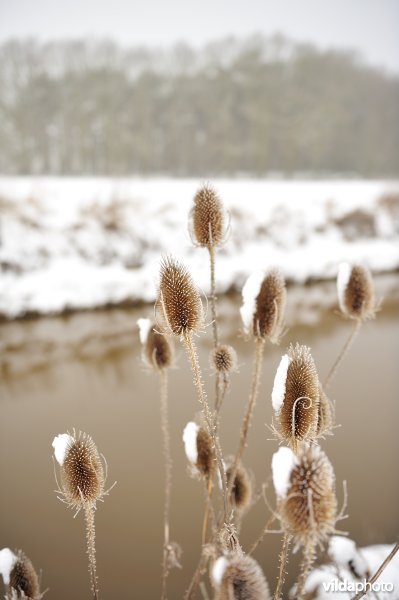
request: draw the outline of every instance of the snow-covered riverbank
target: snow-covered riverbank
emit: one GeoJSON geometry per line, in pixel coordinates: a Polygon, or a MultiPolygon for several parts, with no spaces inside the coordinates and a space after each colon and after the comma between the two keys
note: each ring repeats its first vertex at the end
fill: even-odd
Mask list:
{"type": "MultiPolygon", "coordinates": [[[[202,182],[196,180],[126,179],[5,178],[0,178],[0,314],[11,318],[30,313],[48,314],[70,309],[88,308],[143,300],[152,301],[155,296],[160,257],[166,253],[175,255],[188,265],[201,289],[208,290],[208,269],[206,251],[193,247],[188,230],[187,219],[194,193],[202,182]]],[[[299,181],[283,182],[248,180],[221,180],[213,182],[230,214],[230,231],[218,256],[217,273],[219,292],[241,287],[246,276],[256,269],[278,266],[289,280],[299,282],[335,277],[340,260],[362,261],[375,272],[399,269],[399,182],[303,182],[299,181]]]]}

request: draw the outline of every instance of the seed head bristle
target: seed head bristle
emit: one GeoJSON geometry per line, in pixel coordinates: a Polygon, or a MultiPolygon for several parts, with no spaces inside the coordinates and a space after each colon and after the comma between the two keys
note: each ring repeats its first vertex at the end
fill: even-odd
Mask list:
{"type": "MultiPolygon", "coordinates": [[[[252,498],[252,487],[249,475],[243,465],[239,464],[237,468],[233,485],[231,491],[231,501],[233,506],[240,512],[244,511],[250,505],[252,498]]],[[[232,465],[226,469],[226,474],[227,484],[229,485],[231,478],[232,465]]]]}
{"type": "Polygon", "coordinates": [[[297,546],[305,546],[311,541],[324,542],[328,536],[334,532],[335,524],[337,517],[337,502],[335,494],[335,478],[332,466],[324,452],[316,444],[301,449],[297,457],[297,461],[293,464],[285,496],[279,498],[278,505],[278,514],[284,530],[294,537],[297,546]]]}
{"type": "Polygon", "coordinates": [[[157,305],[161,310],[161,314],[165,322],[165,326],[175,335],[180,336],[186,334],[194,333],[201,328],[203,320],[203,313],[200,295],[196,287],[188,270],[181,264],[171,257],[167,257],[161,263],[159,291],[157,305]]]}
{"type": "Polygon", "coordinates": [[[323,437],[332,433],[333,419],[333,413],[330,402],[328,398],[321,385],[320,384],[319,391],[319,404],[318,409],[317,432],[317,437],[323,437]]]}
{"type": "Polygon", "coordinates": [[[212,570],[212,578],[216,591],[215,600],[270,600],[271,596],[268,584],[261,568],[257,562],[249,556],[239,556],[235,555],[231,557],[220,557],[214,564],[212,570]]]}
{"type": "Polygon", "coordinates": [[[235,351],[233,347],[229,345],[220,345],[212,351],[211,358],[211,364],[217,372],[223,373],[227,373],[231,372],[235,370],[237,365],[237,356],[235,351]]]}
{"type": "Polygon", "coordinates": [[[73,436],[69,436],[63,461],[61,465],[61,478],[62,490],[66,500],[71,507],[78,508],[88,505],[94,506],[97,500],[101,498],[104,492],[104,472],[102,462],[96,446],[91,436],[83,432],[76,433],[74,432],[73,436]]]}
{"type": "Polygon", "coordinates": [[[298,344],[289,346],[287,358],[288,367],[285,372],[285,384],[281,393],[281,406],[276,412],[276,430],[279,436],[283,440],[296,452],[303,441],[314,439],[317,433],[317,429],[319,409],[319,399],[320,387],[316,368],[309,348],[298,344]]]}
{"type": "Polygon", "coordinates": [[[361,265],[357,265],[351,266],[345,263],[340,266],[337,282],[339,302],[342,312],[350,318],[362,321],[375,317],[375,304],[373,283],[370,271],[361,265]]]}
{"type": "Polygon", "coordinates": [[[12,592],[12,597],[17,598],[26,598],[30,600],[38,600],[40,597],[40,590],[39,579],[31,561],[21,550],[18,550],[16,556],[16,561],[10,573],[9,580],[9,586],[12,592]]]}
{"type": "Polygon", "coordinates": [[[197,433],[197,459],[196,466],[200,473],[207,478],[211,477],[214,471],[215,465],[215,454],[211,437],[206,428],[200,427],[197,433]]]}
{"type": "Polygon", "coordinates": [[[193,234],[198,245],[210,247],[222,244],[224,233],[224,214],[221,201],[214,188],[209,185],[203,185],[197,192],[194,198],[194,206],[191,213],[193,234]]]}

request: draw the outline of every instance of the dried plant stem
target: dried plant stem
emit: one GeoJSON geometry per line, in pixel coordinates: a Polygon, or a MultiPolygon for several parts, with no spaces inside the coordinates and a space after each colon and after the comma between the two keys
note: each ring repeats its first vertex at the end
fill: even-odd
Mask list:
{"type": "Polygon", "coordinates": [[[205,556],[201,553],[200,559],[196,569],[194,573],[188,588],[184,595],[184,600],[189,600],[192,598],[195,591],[200,582],[200,580],[205,570],[204,566],[205,564],[205,556]]]}
{"type": "Polygon", "coordinates": [[[169,527],[170,505],[172,477],[172,462],[170,446],[170,439],[168,415],[168,375],[166,369],[161,369],[160,374],[160,384],[161,428],[163,443],[163,448],[165,468],[165,484],[164,507],[164,540],[163,551],[162,574],[162,600],[166,600],[167,596],[166,591],[167,579],[169,571],[168,561],[169,545],[169,527]]]}
{"type": "Polygon", "coordinates": [[[276,515],[273,514],[269,519],[266,524],[264,528],[259,536],[253,544],[250,549],[248,553],[250,555],[252,555],[255,551],[258,546],[263,540],[265,536],[269,531],[269,528],[272,523],[276,520],[276,515]]]}
{"type": "Polygon", "coordinates": [[[307,577],[309,573],[313,563],[316,557],[316,540],[311,540],[304,548],[303,552],[303,556],[300,568],[300,573],[297,584],[297,588],[296,597],[298,600],[302,600],[304,593],[304,589],[307,577]]]}
{"type": "Polygon", "coordinates": [[[206,541],[208,526],[209,515],[211,511],[211,502],[213,490],[213,479],[211,476],[208,481],[207,489],[206,494],[206,504],[203,522],[202,529],[202,544],[205,545],[206,541]]]}
{"type": "Polygon", "coordinates": [[[228,510],[227,491],[226,474],[219,440],[216,433],[215,420],[210,410],[206,394],[203,383],[196,349],[191,334],[186,333],[183,338],[187,351],[194,378],[194,384],[196,388],[199,401],[201,405],[207,429],[211,437],[215,451],[216,458],[222,484],[223,496],[224,518],[225,522],[228,523],[228,510]]]}
{"type": "Polygon", "coordinates": [[[279,572],[276,589],[274,595],[274,600],[282,600],[282,590],[285,578],[287,562],[288,562],[289,548],[291,540],[291,536],[287,534],[284,534],[283,541],[282,549],[279,558],[280,563],[279,566],[279,572]]]}
{"type": "MultiPolygon", "coordinates": [[[[219,344],[219,335],[218,331],[216,295],[215,274],[215,247],[211,242],[208,247],[210,262],[210,288],[211,286],[210,300],[212,319],[213,343],[215,351],[219,344]]],[[[215,410],[217,414],[219,414],[221,407],[224,394],[223,387],[226,388],[225,384],[222,388],[223,381],[221,374],[218,370],[216,373],[215,392],[215,410]]],[[[219,424],[217,421],[216,428],[218,429],[219,424]]],[[[210,232],[210,239],[211,237],[211,230],[210,232]]]]}
{"type": "Polygon", "coordinates": [[[87,551],[89,558],[89,568],[91,584],[91,588],[93,596],[93,600],[98,600],[98,596],[99,592],[98,587],[98,580],[96,570],[96,562],[95,539],[95,520],[94,522],[95,509],[92,503],[85,503],[84,507],[84,511],[86,530],[87,551]]]}
{"type": "MultiPolygon", "coordinates": [[[[384,570],[392,560],[396,554],[399,550],[399,541],[394,547],[390,553],[377,570],[376,572],[367,582],[371,587],[378,579],[381,575],[384,570]]],[[[351,600],[358,600],[364,596],[365,596],[368,591],[369,586],[365,585],[364,590],[357,593],[351,600]]]]}
{"type": "Polygon", "coordinates": [[[235,456],[229,479],[229,490],[228,488],[229,497],[233,486],[239,463],[241,459],[246,446],[247,438],[252,416],[258,395],[260,380],[265,342],[264,338],[256,338],[255,356],[253,376],[252,379],[251,390],[246,410],[241,429],[239,446],[235,456]]]}
{"type": "Polygon", "coordinates": [[[322,387],[326,390],[330,384],[337,371],[339,366],[349,350],[360,328],[362,322],[360,319],[356,319],[353,324],[352,330],[348,338],[339,354],[329,372],[322,387]]]}

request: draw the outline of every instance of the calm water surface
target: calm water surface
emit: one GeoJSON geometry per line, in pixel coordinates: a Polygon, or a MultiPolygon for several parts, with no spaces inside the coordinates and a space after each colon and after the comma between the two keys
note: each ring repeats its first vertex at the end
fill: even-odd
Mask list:
{"type": "MultiPolygon", "coordinates": [[[[107,459],[109,470],[108,484],[118,483],[97,511],[97,548],[101,595],[104,600],[120,597],[144,600],[159,599],[162,537],[163,466],[159,420],[159,389],[157,376],[143,367],[135,322],[138,317],[152,314],[152,307],[139,310],[115,310],[1,324],[0,329],[1,356],[0,419],[0,470],[1,476],[0,547],[23,548],[42,572],[43,588],[51,588],[45,597],[60,600],[90,598],[87,573],[82,514],[76,516],[56,499],[51,444],[54,435],[75,427],[90,433],[107,459]]],[[[397,537],[399,521],[399,400],[398,396],[399,316],[398,275],[378,279],[378,293],[386,298],[376,320],[365,324],[331,387],[331,396],[336,402],[337,429],[334,436],[322,443],[336,470],[338,501],[342,502],[342,480],[348,480],[349,518],[339,525],[361,544],[393,542],[397,537]]],[[[272,417],[270,396],[274,375],[282,353],[291,341],[310,344],[321,378],[325,376],[351,327],[335,313],[335,286],[327,283],[289,290],[288,322],[289,328],[280,347],[266,347],[261,390],[244,462],[252,471],[257,490],[270,477],[271,456],[278,446],[267,427],[272,417]]],[[[169,598],[181,599],[199,555],[203,502],[203,485],[189,477],[181,438],[184,425],[195,416],[199,409],[184,351],[176,345],[176,367],[170,374],[170,420],[174,466],[172,500],[171,535],[183,548],[183,570],[170,573],[169,598]]],[[[238,300],[230,297],[220,303],[222,339],[234,345],[239,355],[239,372],[232,376],[230,392],[223,407],[221,439],[225,454],[234,453],[251,377],[253,344],[239,335],[238,300]]],[[[241,540],[245,550],[251,545],[270,514],[262,498],[244,518],[241,540]]],[[[277,558],[281,541],[279,535],[270,535],[255,553],[273,587],[277,572],[277,558]]],[[[215,386],[208,363],[211,333],[210,328],[197,340],[208,391],[211,398],[215,386]]],[[[274,493],[269,486],[267,500],[274,506],[274,493]]],[[[289,580],[295,580],[295,558],[289,580]]]]}

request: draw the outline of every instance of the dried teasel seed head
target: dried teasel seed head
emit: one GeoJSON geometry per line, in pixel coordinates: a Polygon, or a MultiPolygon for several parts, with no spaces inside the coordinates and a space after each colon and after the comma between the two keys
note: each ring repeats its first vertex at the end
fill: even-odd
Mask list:
{"type": "Polygon", "coordinates": [[[171,257],[166,257],[161,264],[159,290],[157,305],[161,310],[161,314],[167,328],[175,335],[179,336],[194,333],[199,330],[203,322],[203,313],[200,295],[196,287],[188,270],[181,264],[171,257]]]}
{"type": "Polygon", "coordinates": [[[270,600],[271,596],[268,584],[261,568],[257,562],[249,556],[233,555],[235,556],[222,556],[217,559],[212,567],[211,574],[211,578],[216,591],[215,600],[270,600]]]}
{"type": "Polygon", "coordinates": [[[150,366],[156,369],[164,369],[170,367],[173,362],[173,348],[168,338],[155,330],[153,325],[149,319],[140,318],[137,322],[140,333],[140,338],[143,348],[145,361],[150,366]]]}
{"type": "Polygon", "coordinates": [[[212,351],[211,358],[211,366],[213,366],[217,372],[225,374],[229,373],[233,371],[237,368],[237,356],[236,352],[232,346],[228,345],[220,345],[212,351]]]}
{"type": "Polygon", "coordinates": [[[194,206],[190,214],[193,234],[198,245],[210,247],[220,245],[223,241],[225,225],[225,220],[224,213],[221,201],[214,188],[208,185],[203,185],[197,192],[194,198],[194,206]]]}
{"type": "Polygon", "coordinates": [[[190,462],[198,471],[200,473],[207,478],[213,474],[215,466],[215,454],[211,437],[205,428],[199,426],[196,422],[191,421],[186,426],[183,433],[183,440],[185,447],[186,456],[190,462]]]}
{"type": "MultiPolygon", "coordinates": [[[[242,464],[239,464],[236,471],[234,482],[231,492],[231,502],[238,512],[242,512],[250,506],[252,498],[252,487],[250,478],[246,470],[242,464]]],[[[227,484],[230,485],[231,477],[232,465],[228,465],[226,469],[226,474],[227,484]]]]}
{"type": "Polygon", "coordinates": [[[316,444],[303,448],[296,457],[290,448],[282,447],[273,455],[272,464],[273,481],[277,497],[277,511],[282,526],[285,532],[293,536],[297,547],[306,545],[311,542],[323,543],[334,531],[337,514],[337,502],[335,494],[335,478],[332,466],[324,452],[316,444]]]}
{"type": "Polygon", "coordinates": [[[296,452],[302,442],[311,440],[316,437],[318,424],[320,387],[316,368],[309,348],[297,343],[294,347],[291,343],[287,354],[283,356],[276,373],[272,394],[272,403],[275,413],[275,430],[279,437],[283,440],[296,452]]]}
{"type": "Polygon", "coordinates": [[[67,503],[74,508],[79,508],[86,505],[94,506],[97,500],[101,498],[104,492],[104,472],[102,462],[96,446],[92,438],[87,434],[82,432],[76,433],[74,430],[73,435],[68,434],[61,434],[55,437],[52,444],[54,449],[54,455],[61,468],[61,478],[62,492],[67,503]]]}
{"type": "Polygon", "coordinates": [[[267,338],[273,343],[278,343],[282,332],[284,315],[286,300],[286,288],[284,279],[282,275],[279,271],[273,269],[265,274],[261,272],[255,273],[248,278],[242,290],[243,304],[240,310],[244,326],[246,333],[250,333],[259,338],[267,338]]]}
{"type": "Polygon", "coordinates": [[[372,278],[369,270],[360,265],[356,265],[352,266],[347,263],[342,263],[339,267],[337,282],[338,298],[341,311],[350,318],[362,321],[375,316],[375,308],[374,291],[372,278]]]}
{"type": "Polygon", "coordinates": [[[40,588],[38,576],[29,558],[20,550],[13,552],[8,548],[4,548],[0,553],[0,572],[3,576],[4,584],[9,587],[11,594],[11,598],[27,598],[31,600],[37,600],[41,597],[40,592],[40,588]]]}

